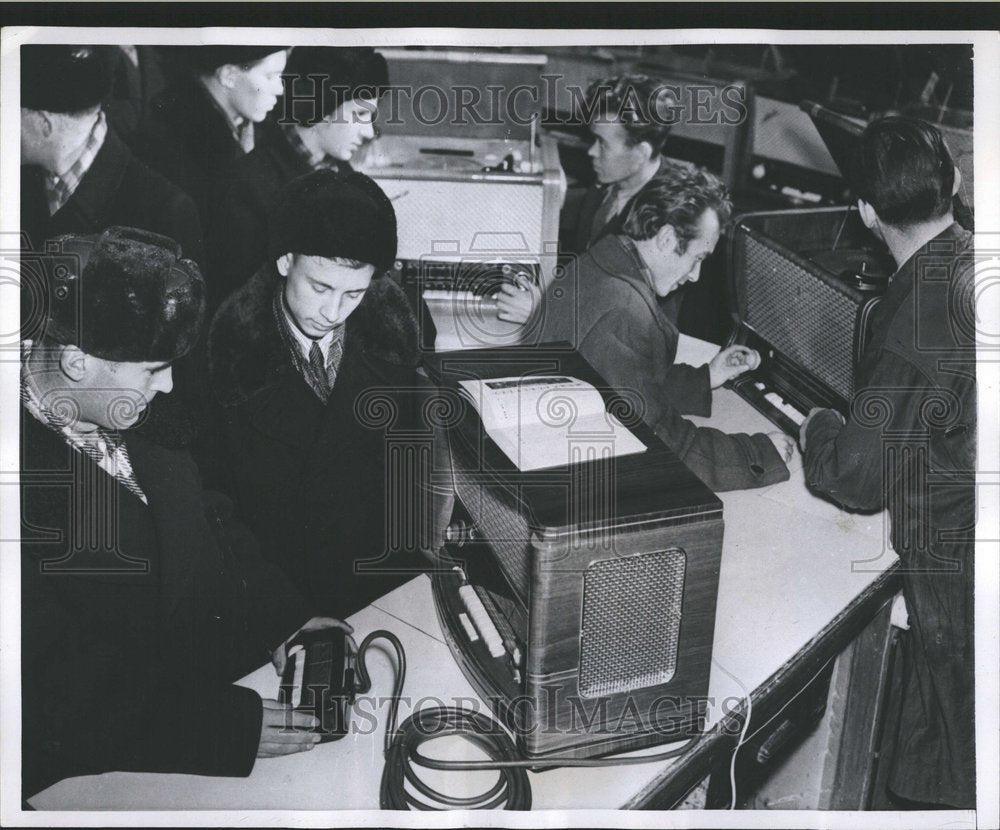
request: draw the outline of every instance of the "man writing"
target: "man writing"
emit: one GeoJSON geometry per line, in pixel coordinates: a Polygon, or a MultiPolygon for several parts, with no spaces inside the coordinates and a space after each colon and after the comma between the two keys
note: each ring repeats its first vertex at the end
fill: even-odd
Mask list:
{"type": "Polygon", "coordinates": [[[174,240],[140,230],[116,227],[97,235],[62,236],[59,250],[41,257],[47,288],[45,324],[38,336],[22,343],[21,414],[23,795],[27,798],[64,777],[120,770],[246,776],[258,759],[312,748],[317,736],[288,726],[311,727],[315,720],[231,683],[271,657],[278,669],[284,662],[284,643],[301,627],[345,626],[333,619],[310,618],[306,604],[281,576],[257,557],[252,537],[229,519],[233,507],[222,496],[204,492],[190,454],[159,445],[134,430],[155,397],[172,389],[172,363],[195,343],[204,313],[204,285],[195,263],[182,258],[174,240]]]}
{"type": "Polygon", "coordinates": [[[696,368],[673,363],[679,332],[657,303],[684,283],[699,279],[701,262],[713,251],[730,210],[726,190],[716,178],[699,170],[678,168],[649,182],[637,197],[621,232],[602,238],[574,263],[563,280],[553,283],[546,297],[545,340],[571,342],[612,387],[636,398],[644,419],[693,471],[716,491],[764,486],[787,478],[793,443],[782,433],[729,435],[708,427],[697,428],[680,414],[711,414],[711,389],[756,366],[760,356],[743,346],[722,350],[708,366],[696,368]]]}
{"type": "Polygon", "coordinates": [[[832,410],[814,409],[800,429],[807,484],[851,509],[888,509],[893,547],[900,558],[910,628],[905,635],[902,709],[888,787],[901,806],[975,808],[975,770],[973,609],[976,439],[976,398],[972,248],[972,236],[954,221],[952,198],[960,186],[960,175],[937,129],[914,119],[894,117],[875,121],[866,128],[852,178],[862,221],[886,245],[899,267],[873,317],[870,341],[856,372],[856,393],[847,422],[832,410]]]}

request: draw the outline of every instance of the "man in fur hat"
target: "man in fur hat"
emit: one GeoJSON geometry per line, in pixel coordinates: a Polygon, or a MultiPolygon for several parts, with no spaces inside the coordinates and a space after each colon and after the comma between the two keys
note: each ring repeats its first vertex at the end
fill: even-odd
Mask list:
{"type": "Polygon", "coordinates": [[[211,46],[177,47],[164,53],[178,64],[169,85],[151,105],[146,123],[141,126],[135,144],[137,155],[192,196],[204,221],[210,195],[226,177],[233,162],[252,150],[263,140],[259,126],[283,92],[281,77],[287,58],[287,49],[274,46],[211,46]]]}
{"type": "Polygon", "coordinates": [[[65,233],[94,233],[114,225],[129,225],[169,236],[180,243],[185,256],[200,263],[202,254],[201,227],[193,201],[177,187],[138,161],[106,119],[103,104],[111,93],[115,55],[114,47],[55,45],[28,45],[21,47],[21,227],[34,251],[43,251],[45,241],[65,233]]]}
{"type": "Polygon", "coordinates": [[[210,265],[210,301],[216,304],[251,277],[268,256],[268,220],[282,187],[293,179],[319,168],[351,172],[350,160],[358,149],[374,138],[378,99],[389,83],[385,58],[370,47],[343,48],[316,46],[294,48],[284,75],[286,90],[282,118],[261,125],[267,139],[234,163],[231,173],[209,205],[210,265]]]}
{"type": "Polygon", "coordinates": [[[201,459],[205,472],[219,477],[221,488],[235,494],[242,513],[295,584],[326,613],[344,617],[411,577],[419,563],[406,549],[390,549],[401,515],[387,513],[388,507],[413,496],[406,471],[386,472],[394,456],[391,444],[416,423],[419,351],[416,319],[402,291],[384,274],[396,255],[396,213],[384,193],[367,175],[319,170],[291,182],[277,207],[270,260],[220,306],[209,334],[210,377],[217,404],[215,430],[201,459]]]}
{"type": "Polygon", "coordinates": [[[280,574],[257,557],[252,537],[229,520],[232,505],[222,497],[204,492],[191,455],[157,445],[132,429],[156,395],[170,391],[172,363],[193,345],[204,316],[204,286],[196,265],[182,258],[174,240],[140,230],[116,227],[97,235],[61,237],[59,252],[49,252],[37,263],[46,276],[47,299],[44,328],[34,340],[23,342],[21,390],[22,620],[22,780],[25,799],[63,778],[119,770],[246,776],[257,759],[310,749],[318,736],[287,725],[314,726],[315,720],[231,683],[271,657],[278,669],[284,664],[284,644],[298,627],[344,626],[333,619],[310,618],[306,604],[280,574]]]}

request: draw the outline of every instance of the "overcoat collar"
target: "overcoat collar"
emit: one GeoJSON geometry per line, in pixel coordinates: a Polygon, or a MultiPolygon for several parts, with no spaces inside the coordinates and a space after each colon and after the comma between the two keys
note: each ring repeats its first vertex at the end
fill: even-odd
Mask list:
{"type": "Polygon", "coordinates": [[[626,284],[636,291],[645,303],[660,329],[669,336],[676,335],[676,328],[662,311],[656,295],[650,286],[643,272],[643,266],[634,247],[628,243],[627,239],[619,235],[610,235],[599,240],[588,252],[600,270],[604,272],[600,277],[614,279],[626,284]]]}
{"type": "MultiPolygon", "coordinates": [[[[225,407],[236,406],[263,391],[288,381],[300,379],[273,317],[272,301],[281,279],[272,262],[260,269],[248,282],[225,301],[213,320],[209,335],[209,362],[213,389],[218,402],[225,407]]],[[[412,368],[418,366],[419,354],[416,319],[402,291],[387,276],[373,280],[361,303],[347,320],[345,336],[345,365],[352,356],[365,362],[412,368]]]]}

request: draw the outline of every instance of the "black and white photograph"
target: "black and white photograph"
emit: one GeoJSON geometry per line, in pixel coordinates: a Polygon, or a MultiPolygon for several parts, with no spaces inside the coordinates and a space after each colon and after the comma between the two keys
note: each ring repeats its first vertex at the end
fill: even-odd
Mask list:
{"type": "Polygon", "coordinates": [[[392,3],[368,26],[337,26],[334,3],[315,25],[259,25],[249,5],[226,26],[169,24],[5,25],[2,34],[0,194],[0,549],[0,815],[5,826],[528,826],[985,828],[998,826],[998,690],[1000,271],[1000,33],[986,30],[911,30],[900,10],[898,29],[672,28],[664,13],[632,28],[483,27],[471,3],[450,27],[394,21],[392,3]]]}

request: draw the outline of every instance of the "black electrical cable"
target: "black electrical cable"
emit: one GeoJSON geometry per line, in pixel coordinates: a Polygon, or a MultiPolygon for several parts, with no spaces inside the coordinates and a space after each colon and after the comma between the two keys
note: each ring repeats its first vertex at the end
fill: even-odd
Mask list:
{"type": "Polygon", "coordinates": [[[405,652],[397,636],[385,630],[377,630],[366,636],[358,650],[358,692],[365,693],[372,687],[365,662],[367,649],[373,640],[381,638],[392,643],[397,659],[397,668],[384,742],[385,763],[380,788],[380,805],[382,809],[438,810],[451,808],[529,810],[531,806],[531,789],[526,770],[550,767],[594,767],[651,763],[676,757],[685,753],[701,738],[699,733],[680,747],[655,754],[622,758],[596,758],[550,757],[543,759],[526,759],[520,756],[513,741],[498,723],[481,713],[455,707],[428,707],[413,714],[397,730],[396,723],[399,703],[405,679],[405,652]],[[471,797],[454,797],[433,789],[420,779],[413,766],[449,771],[498,770],[499,778],[489,790],[471,797]],[[459,735],[482,749],[491,759],[482,761],[450,761],[434,759],[420,753],[418,749],[423,742],[450,735],[459,735]],[[421,800],[406,788],[407,783],[428,801],[421,800]]]}

